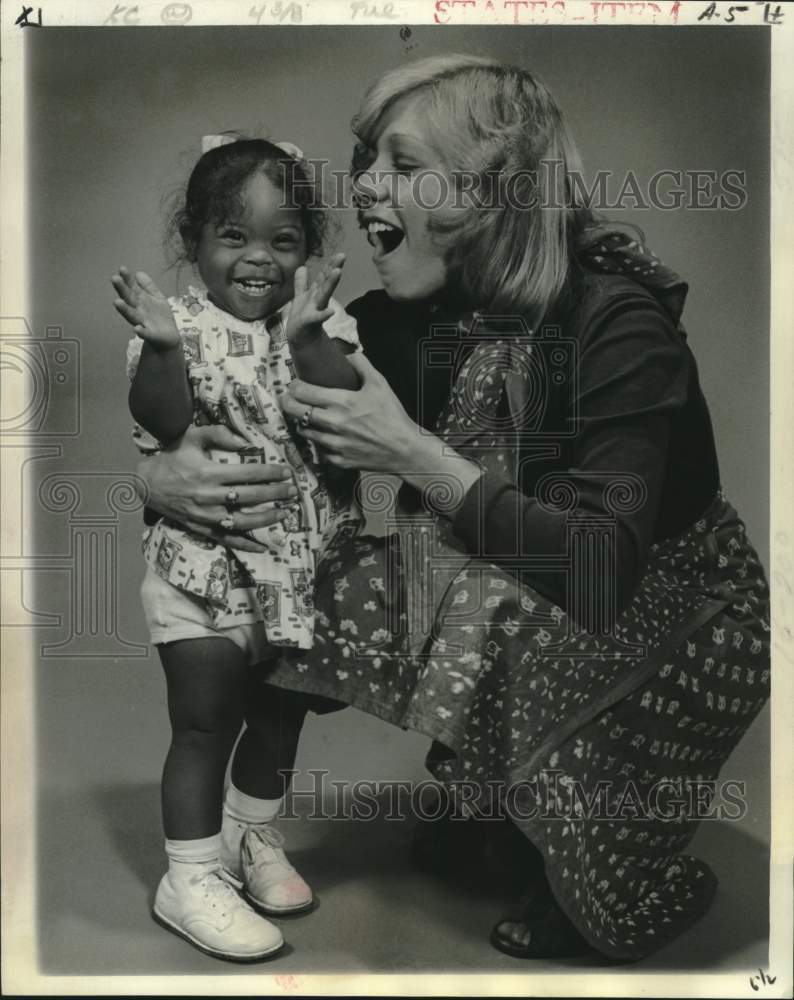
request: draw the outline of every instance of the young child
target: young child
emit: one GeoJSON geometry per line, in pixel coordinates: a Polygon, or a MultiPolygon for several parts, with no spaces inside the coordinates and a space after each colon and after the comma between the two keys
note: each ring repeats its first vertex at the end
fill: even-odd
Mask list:
{"type": "MultiPolygon", "coordinates": [[[[277,399],[295,376],[321,385],[357,389],[357,375],[344,356],[359,345],[355,323],[332,298],[345,258],[338,254],[309,287],[306,259],[321,252],[325,219],[297,147],[228,136],[204,138],[203,153],[190,176],[183,205],[173,221],[187,260],[195,264],[206,291],[191,288],[186,296],[167,300],[147,274],[121,269],[111,280],[118,296],[114,306],[136,332],[129,349],[130,401],[139,448],[150,452],[175,441],[193,424],[222,423],[248,441],[239,458],[284,466],[287,501],[274,525],[247,535],[261,551],[231,550],[162,519],[143,536],[147,571],[141,591],[145,614],[166,675],[172,738],[162,777],[162,809],[169,869],[158,886],[152,914],[159,922],[211,955],[246,962],[274,954],[284,946],[280,930],[259,915],[231,886],[230,874],[258,910],[281,915],[311,907],[312,892],[285,858],[280,835],[268,825],[278,812],[285,785],[271,786],[280,748],[296,741],[298,730],[287,717],[277,734],[256,723],[254,666],[267,660],[280,645],[311,649],[313,634],[313,586],[316,555],[333,533],[354,533],[361,518],[348,493],[330,488],[306,443],[292,438],[277,399]],[[234,755],[231,785],[223,802],[224,771],[244,719],[247,724],[234,755]]],[[[234,531],[234,510],[245,487],[223,497],[229,513],[219,526],[234,531]]]]}

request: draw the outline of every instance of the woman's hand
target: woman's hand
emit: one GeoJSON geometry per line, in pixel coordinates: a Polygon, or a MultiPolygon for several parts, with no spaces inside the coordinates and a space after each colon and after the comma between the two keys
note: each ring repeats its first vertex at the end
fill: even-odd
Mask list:
{"type": "Polygon", "coordinates": [[[284,519],[289,513],[273,506],[274,502],[294,498],[298,492],[292,481],[292,470],[281,465],[252,463],[236,464],[215,462],[204,453],[208,448],[237,452],[249,443],[223,426],[190,427],[180,440],[159,454],[143,460],[136,470],[147,486],[146,504],[189,530],[227,546],[247,551],[262,552],[266,548],[240,533],[272,525],[284,519]],[[232,513],[235,524],[234,531],[225,530],[219,524],[232,513]],[[230,506],[230,489],[236,494],[230,506]]]}
{"type": "Polygon", "coordinates": [[[443,512],[451,518],[471,486],[483,473],[479,467],[456,453],[439,438],[425,431],[411,420],[385,379],[361,353],[348,355],[347,360],[357,371],[362,383],[357,391],[320,388],[298,380],[294,381],[282,398],[283,411],[298,422],[297,431],[321,448],[323,460],[335,467],[396,475],[420,490],[433,491],[442,479],[446,490],[454,483],[450,497],[443,512]]]}
{"type": "Polygon", "coordinates": [[[427,435],[408,416],[387,382],[362,354],[350,354],[346,360],[359,374],[361,385],[357,391],[323,388],[298,380],[293,381],[281,400],[284,413],[296,421],[299,433],[316,444],[322,450],[324,462],[340,468],[382,472],[403,476],[419,457],[427,435]]]}

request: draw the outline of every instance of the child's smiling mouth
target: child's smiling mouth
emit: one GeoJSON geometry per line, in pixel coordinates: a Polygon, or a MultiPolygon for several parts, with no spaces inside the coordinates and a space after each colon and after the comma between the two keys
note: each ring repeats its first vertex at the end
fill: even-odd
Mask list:
{"type": "Polygon", "coordinates": [[[268,296],[275,286],[275,282],[270,282],[263,279],[251,278],[234,278],[231,283],[247,297],[259,299],[268,296]]]}

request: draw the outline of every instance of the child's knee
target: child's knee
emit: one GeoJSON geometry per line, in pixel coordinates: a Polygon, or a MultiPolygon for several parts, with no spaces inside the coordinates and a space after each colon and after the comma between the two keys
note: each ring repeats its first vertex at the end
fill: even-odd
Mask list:
{"type": "Polygon", "coordinates": [[[229,752],[239,733],[242,723],[242,718],[234,720],[224,718],[196,720],[185,720],[172,727],[172,742],[184,749],[210,753],[215,750],[229,752]]]}
{"type": "Polygon", "coordinates": [[[235,692],[227,692],[225,696],[209,701],[205,699],[200,703],[192,702],[188,699],[182,702],[177,711],[172,712],[172,728],[175,738],[196,743],[208,743],[212,741],[224,743],[236,739],[244,722],[245,714],[245,703],[243,697],[235,692]]]}

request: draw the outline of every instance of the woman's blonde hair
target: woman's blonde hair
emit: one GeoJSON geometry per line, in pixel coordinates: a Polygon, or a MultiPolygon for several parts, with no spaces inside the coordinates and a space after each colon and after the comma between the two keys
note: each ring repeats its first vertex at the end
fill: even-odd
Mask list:
{"type": "Polygon", "coordinates": [[[574,258],[574,250],[585,228],[594,224],[593,214],[577,199],[580,188],[570,183],[571,174],[581,169],[580,160],[561,113],[546,87],[525,70],[473,55],[451,54],[426,58],[385,73],[366,93],[351,126],[358,140],[353,163],[354,174],[363,167],[375,141],[383,115],[398,99],[411,95],[421,96],[421,112],[429,139],[436,146],[453,178],[478,179],[469,197],[482,196],[480,205],[472,204],[471,210],[447,215],[441,211],[433,213],[430,224],[450,253],[449,262],[455,287],[473,306],[494,311],[517,311],[537,324],[564,292],[574,258]]]}

